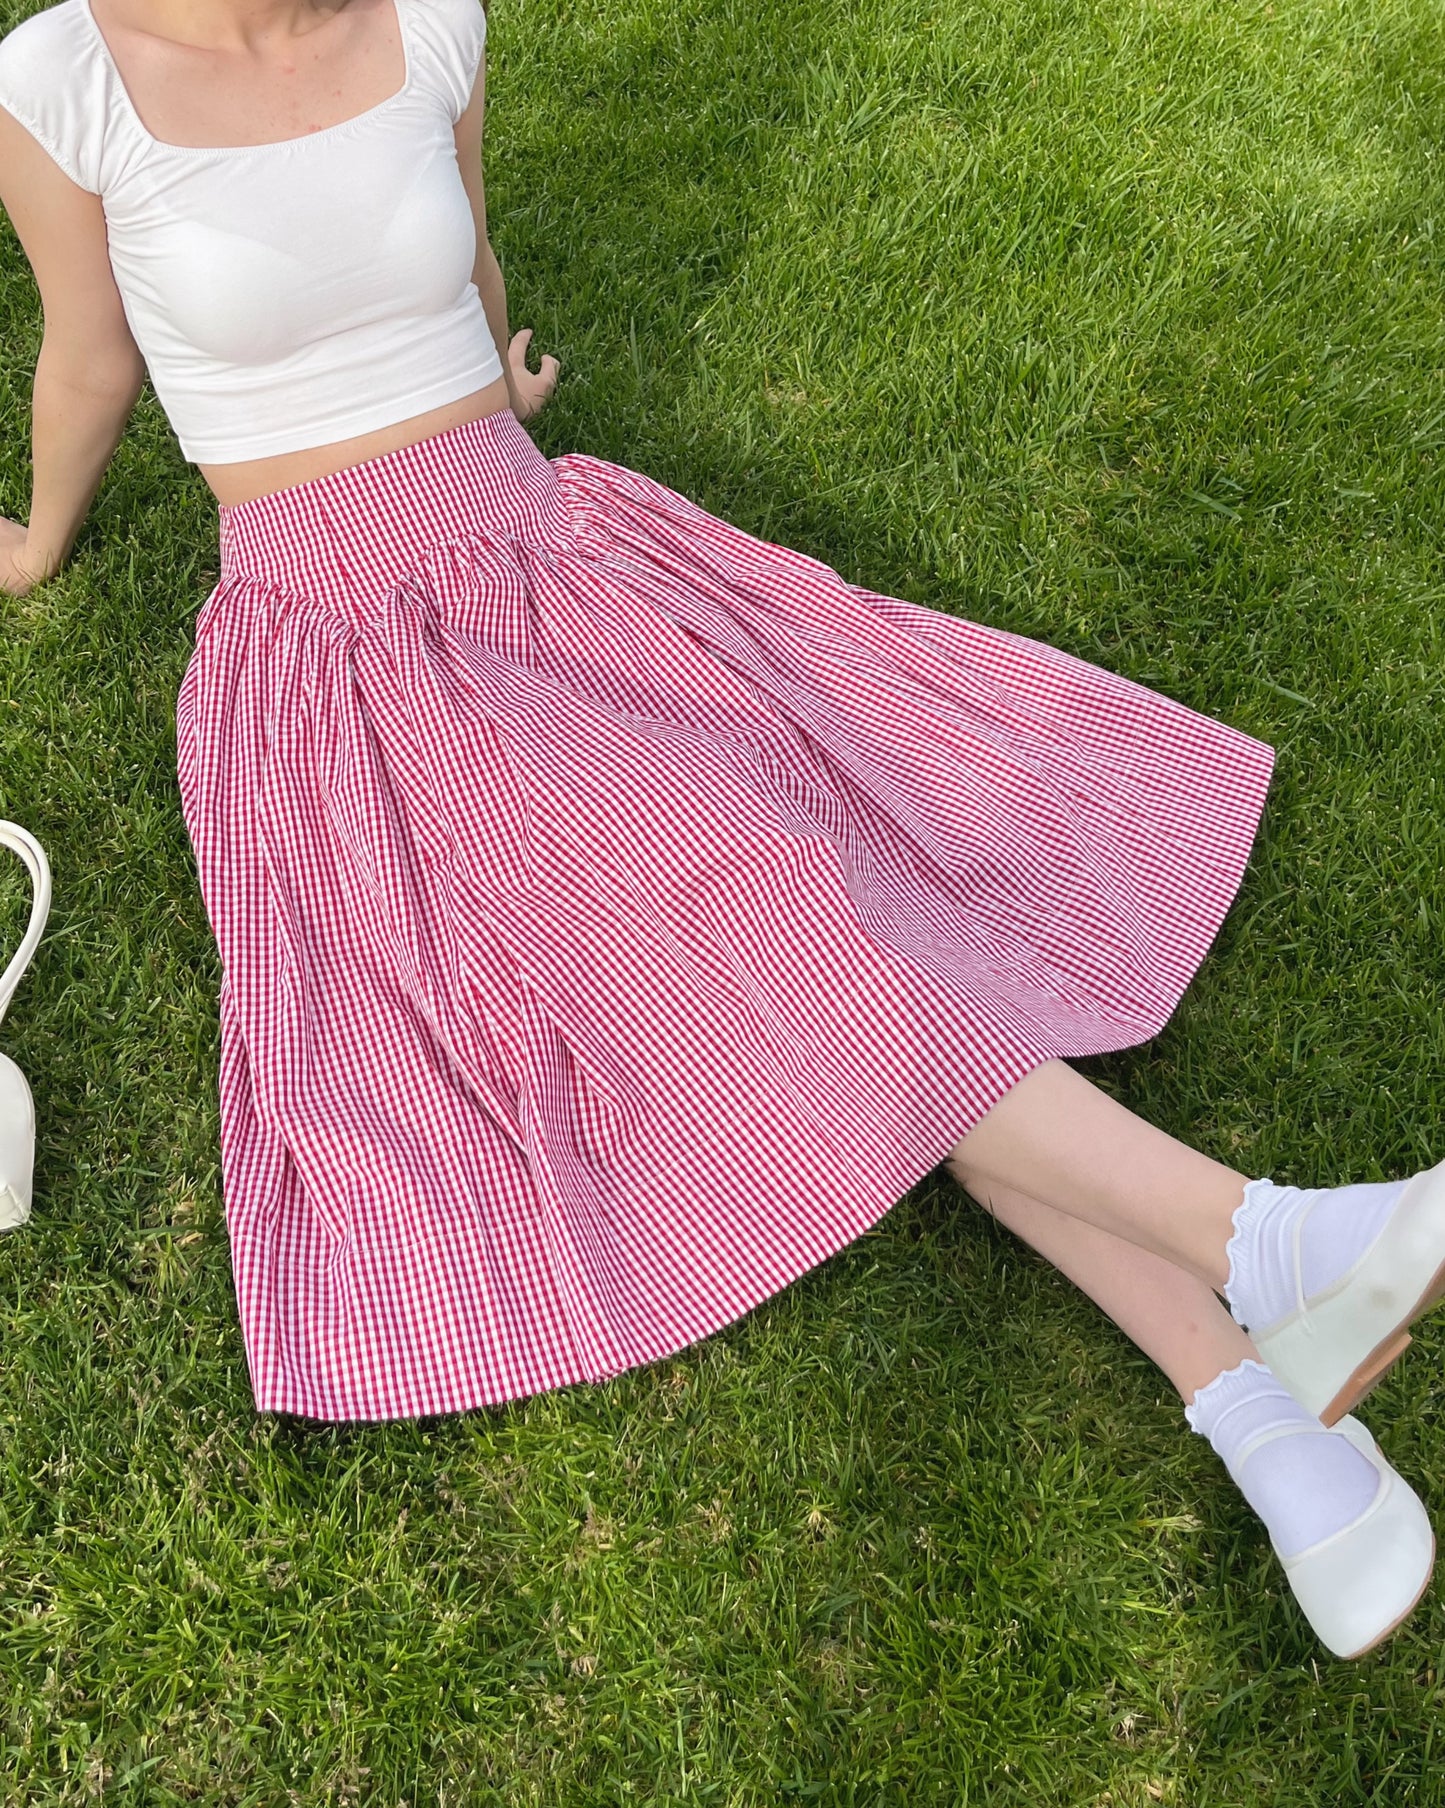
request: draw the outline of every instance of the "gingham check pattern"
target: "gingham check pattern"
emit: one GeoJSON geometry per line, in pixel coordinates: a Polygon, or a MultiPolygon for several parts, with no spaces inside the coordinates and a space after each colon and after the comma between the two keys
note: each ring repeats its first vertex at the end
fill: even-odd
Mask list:
{"type": "Polygon", "coordinates": [[[180,794],[222,963],[221,1155],[241,1321],[257,1406],[338,1421],[455,1411],[610,1375],[675,1351],[734,1319],[873,1225],[1022,1076],[1045,1057],[1115,1050],[1151,1037],[1169,1017],[1237,891],[1270,779],[1269,748],[1127,681],[1032,641],[853,587],[815,559],[753,538],[642,475],[586,455],[547,461],[508,412],[221,514],[221,581],[202,609],[177,708],[180,794]]]}

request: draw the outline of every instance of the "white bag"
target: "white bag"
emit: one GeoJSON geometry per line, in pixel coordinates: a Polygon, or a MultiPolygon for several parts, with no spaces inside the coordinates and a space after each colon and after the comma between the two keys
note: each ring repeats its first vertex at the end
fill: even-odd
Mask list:
{"type": "MultiPolygon", "coordinates": [[[[30,1217],[35,1139],[34,1105],[28,1082],[13,1061],[0,1052],[0,1232],[23,1224],[30,1217]]],[[[51,877],[46,854],[34,837],[14,823],[0,819],[0,845],[9,847],[24,860],[31,874],[34,898],[29,924],[19,949],[0,975],[0,1023],[41,939],[51,900],[51,877]]]]}

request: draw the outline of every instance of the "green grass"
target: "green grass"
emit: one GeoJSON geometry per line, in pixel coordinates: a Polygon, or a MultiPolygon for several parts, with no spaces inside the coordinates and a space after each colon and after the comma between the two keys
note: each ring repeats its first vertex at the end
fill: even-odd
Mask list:
{"type": "MultiPolygon", "coordinates": [[[[215,1115],[217,967],[174,790],[173,701],[215,562],[213,509],[149,401],[140,409],[68,572],[25,601],[0,599],[0,811],[33,826],[53,854],[57,895],[48,938],[0,1039],[32,1077],[42,1111],[35,1222],[0,1243],[0,1796],[22,1804],[552,1804],[1263,1805],[1445,1803],[1442,1594],[1359,1666],[1326,1661],[1293,1607],[1258,1529],[1157,1375],[1082,1299],[933,1176],[860,1244],[718,1339],[620,1382],[454,1420],[346,1431],[256,1418],[244,1376],[219,1195],[215,1115]]],[[[1445,816],[1441,443],[1445,443],[1445,57],[1430,0],[667,0],[495,0],[490,61],[489,201],[513,313],[565,367],[538,442],[620,459],[876,588],[1043,637],[1228,718],[1281,750],[1266,834],[1219,948],[1163,1038],[1090,1070],[1162,1126],[1251,1171],[1322,1180],[1403,1173],[1443,1153],[1445,816]]],[[[1438,1328],[1371,1402],[1369,1417],[1402,1470],[1445,1511],[1438,1328]]],[[[26,510],[28,387],[40,313],[12,238],[0,288],[0,512],[26,510]]],[[[18,862],[0,871],[0,937],[18,937],[24,896],[18,862]]]]}

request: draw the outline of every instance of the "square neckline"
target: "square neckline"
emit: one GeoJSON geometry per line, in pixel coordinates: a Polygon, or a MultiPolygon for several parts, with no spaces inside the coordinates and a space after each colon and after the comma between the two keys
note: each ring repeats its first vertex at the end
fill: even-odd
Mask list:
{"type": "Polygon", "coordinates": [[[406,0],[390,0],[396,19],[404,66],[401,85],[391,94],[362,112],[318,131],[246,145],[193,146],[176,144],[158,137],[145,125],[134,103],[107,39],[94,16],[90,0],[74,0],[116,85],[123,104],[133,123],[151,147],[162,151],[195,156],[233,155],[282,149],[325,139],[363,123],[391,108],[409,95],[413,84],[414,68],[413,48],[408,27],[406,0]]]}

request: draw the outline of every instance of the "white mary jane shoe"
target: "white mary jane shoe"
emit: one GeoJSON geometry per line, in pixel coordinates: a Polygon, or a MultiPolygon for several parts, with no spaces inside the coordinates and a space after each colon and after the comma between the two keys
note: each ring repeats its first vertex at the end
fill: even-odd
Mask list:
{"type": "MultiPolygon", "coordinates": [[[[1357,1420],[1345,1416],[1335,1428],[1371,1461],[1381,1479],[1373,1502],[1351,1525],[1281,1562],[1297,1602],[1319,1639],[1337,1658],[1359,1658],[1383,1642],[1407,1619],[1429,1586],[1435,1558],[1435,1540],[1427,1513],[1419,1498],[1389,1463],[1366,1428],[1357,1420]]],[[[1309,1428],[1293,1427],[1264,1435],[1259,1442],[1309,1428]]]]}
{"type": "Polygon", "coordinates": [[[1247,1328],[1262,1360],[1302,1405],[1329,1426],[1337,1423],[1378,1383],[1411,1341],[1407,1326],[1445,1297],[1445,1166],[1444,1162],[1410,1180],[1378,1236],[1346,1273],[1330,1287],[1307,1297],[1303,1290],[1300,1249],[1306,1211],[1295,1227],[1294,1247],[1296,1309],[1269,1326],[1247,1328]]]}
{"type": "MultiPolygon", "coordinates": [[[[35,1133],[34,1101],[24,1076],[12,1060],[0,1052],[0,1232],[26,1223],[31,1210],[35,1133]]],[[[18,950],[0,975],[0,1022],[40,940],[51,901],[51,877],[45,853],[34,837],[14,823],[0,820],[0,844],[18,853],[30,871],[34,895],[29,925],[18,950]]]]}

